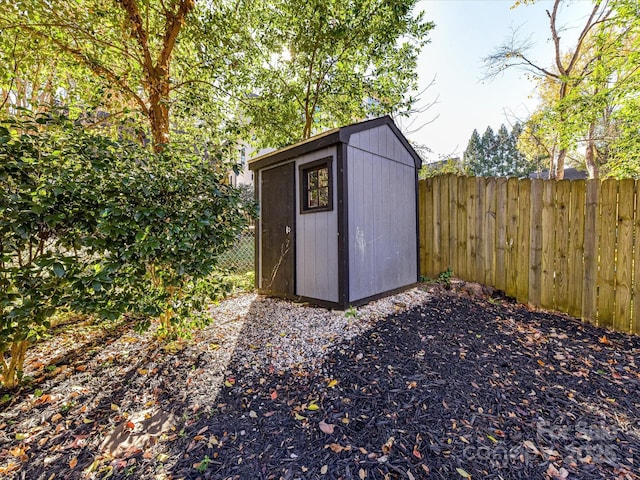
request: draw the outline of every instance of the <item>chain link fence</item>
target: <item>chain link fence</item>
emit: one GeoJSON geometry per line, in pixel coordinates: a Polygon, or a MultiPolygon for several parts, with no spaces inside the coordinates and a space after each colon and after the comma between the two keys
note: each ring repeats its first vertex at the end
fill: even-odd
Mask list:
{"type": "Polygon", "coordinates": [[[254,270],[255,262],[255,254],[254,250],[255,232],[253,224],[239,236],[234,246],[222,254],[219,258],[219,266],[237,273],[245,274],[254,270]]]}

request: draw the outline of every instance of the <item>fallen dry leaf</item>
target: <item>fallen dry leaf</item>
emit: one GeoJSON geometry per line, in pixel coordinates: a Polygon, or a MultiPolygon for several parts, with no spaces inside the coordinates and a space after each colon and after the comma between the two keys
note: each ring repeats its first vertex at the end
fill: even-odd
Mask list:
{"type": "Polygon", "coordinates": [[[537,447],[535,446],[533,442],[529,440],[525,440],[523,443],[523,445],[537,455],[541,455],[541,453],[537,447]]]}
{"type": "Polygon", "coordinates": [[[335,443],[325,445],[324,449],[328,448],[332,450],[332,451],[336,453],[340,453],[343,451],[350,451],[352,447],[348,446],[343,446],[339,444],[335,443]]]}
{"type": "Polygon", "coordinates": [[[568,477],[569,473],[566,469],[562,468],[561,467],[559,471],[553,464],[549,464],[549,466],[546,473],[553,479],[564,480],[568,477]]]}
{"type": "Polygon", "coordinates": [[[394,442],[395,442],[395,438],[392,436],[390,437],[389,437],[387,441],[382,447],[382,451],[385,455],[389,453],[392,447],[394,442]]]}
{"type": "Polygon", "coordinates": [[[77,457],[73,457],[69,462],[69,465],[70,469],[74,469],[77,465],[78,461],[77,457]]]}
{"type": "Polygon", "coordinates": [[[328,424],[323,421],[319,421],[319,427],[322,432],[329,435],[334,433],[334,425],[332,424],[328,424]]]}

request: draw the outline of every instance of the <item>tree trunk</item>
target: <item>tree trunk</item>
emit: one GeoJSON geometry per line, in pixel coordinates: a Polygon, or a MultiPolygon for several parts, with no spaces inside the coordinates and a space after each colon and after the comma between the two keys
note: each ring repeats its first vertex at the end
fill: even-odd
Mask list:
{"type": "Polygon", "coordinates": [[[153,141],[153,150],[157,153],[162,151],[169,140],[169,110],[168,106],[169,92],[169,83],[168,72],[155,70],[149,72],[148,86],[149,92],[149,103],[148,116],[150,123],[153,141]]]}
{"type": "Polygon", "coordinates": [[[594,179],[599,177],[599,171],[596,159],[596,150],[594,137],[595,131],[595,124],[593,121],[589,126],[585,156],[585,162],[588,173],[590,179],[594,179]]]}
{"type": "Polygon", "coordinates": [[[311,134],[313,122],[313,114],[307,111],[305,111],[305,125],[303,131],[303,140],[305,140],[311,137],[311,134]]]}
{"type": "Polygon", "coordinates": [[[169,140],[169,112],[165,102],[161,100],[150,100],[149,118],[153,141],[153,151],[157,153],[162,151],[169,140]]]}
{"type": "Polygon", "coordinates": [[[2,371],[2,385],[9,390],[16,388],[19,384],[19,372],[22,372],[24,368],[24,361],[28,344],[27,340],[22,340],[18,341],[14,341],[11,346],[11,361],[7,364],[4,358],[4,352],[0,352],[2,358],[0,363],[2,371]]]}
{"type": "Polygon", "coordinates": [[[566,148],[561,148],[559,151],[556,166],[555,178],[558,180],[562,180],[564,177],[564,173],[565,159],[567,152],[566,148]]]}

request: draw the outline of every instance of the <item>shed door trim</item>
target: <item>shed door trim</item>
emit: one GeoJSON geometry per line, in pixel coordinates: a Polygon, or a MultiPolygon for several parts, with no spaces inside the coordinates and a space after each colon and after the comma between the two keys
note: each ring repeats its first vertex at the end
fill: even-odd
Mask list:
{"type": "Polygon", "coordinates": [[[261,254],[260,283],[261,291],[268,294],[294,295],[295,291],[295,166],[292,162],[261,172],[261,200],[260,229],[261,254]]]}

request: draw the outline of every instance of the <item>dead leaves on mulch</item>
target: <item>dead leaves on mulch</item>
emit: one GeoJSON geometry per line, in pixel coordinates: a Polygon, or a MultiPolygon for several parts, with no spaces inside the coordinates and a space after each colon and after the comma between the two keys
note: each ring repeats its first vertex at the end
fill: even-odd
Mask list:
{"type": "MultiPolygon", "coordinates": [[[[176,478],[351,479],[457,478],[636,479],[640,455],[640,339],[601,330],[561,316],[534,312],[506,302],[487,302],[440,291],[420,309],[393,315],[367,332],[339,346],[320,364],[285,372],[264,364],[262,371],[245,371],[239,361],[210,383],[211,403],[197,405],[184,396],[185,385],[194,379],[193,372],[206,372],[208,364],[191,348],[157,349],[135,334],[125,332],[117,343],[93,346],[76,362],[58,363],[38,385],[1,409],[0,475],[44,479],[55,473],[57,478],[156,478],[157,474],[176,478]]],[[[46,372],[46,359],[39,368],[46,372]]]]}
{"type": "MultiPolygon", "coordinates": [[[[244,478],[256,471],[264,478],[430,478],[602,478],[635,479],[640,449],[640,384],[636,362],[640,348],[639,339],[602,331],[561,316],[533,312],[507,303],[497,305],[444,293],[419,310],[388,318],[366,334],[340,347],[321,367],[302,376],[299,372],[276,372],[258,379],[236,372],[236,385],[222,394],[219,413],[196,424],[224,430],[228,440],[214,449],[216,461],[206,471],[210,478],[244,478]]],[[[190,458],[206,455],[210,457],[212,452],[203,448],[178,461],[174,473],[188,475],[190,458]]]]}

